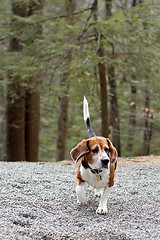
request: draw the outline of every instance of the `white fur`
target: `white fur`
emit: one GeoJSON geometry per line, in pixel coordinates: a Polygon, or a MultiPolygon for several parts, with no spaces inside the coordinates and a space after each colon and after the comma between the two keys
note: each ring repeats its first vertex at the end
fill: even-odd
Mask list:
{"type": "Polygon", "coordinates": [[[83,109],[84,117],[84,121],[88,120],[86,119],[89,118],[89,113],[88,102],[86,98],[85,97],[84,95],[83,109]]]}
{"type": "Polygon", "coordinates": [[[88,203],[89,199],[86,195],[85,183],[81,183],[81,185],[77,186],[76,189],[77,199],[77,203],[83,203],[81,204],[86,205],[88,203]]]}
{"type": "MultiPolygon", "coordinates": [[[[94,188],[95,188],[95,195],[101,198],[100,199],[99,205],[96,211],[96,213],[101,214],[105,214],[108,212],[107,207],[107,202],[109,194],[112,188],[108,187],[110,170],[110,160],[108,154],[108,148],[107,151],[108,146],[106,140],[106,148],[104,144],[103,148],[99,146],[98,141],[92,147],[92,163],[88,163],[88,164],[92,169],[101,170],[103,170],[98,172],[100,173],[94,174],[89,168],[85,169],[81,164],[79,171],[83,181],[81,184],[76,187],[77,201],[78,203],[82,203],[83,205],[87,204],[89,199],[86,195],[85,186],[85,182],[87,183],[94,188]],[[103,160],[108,160],[108,168],[104,168],[105,165],[103,160]],[[93,151],[97,149],[99,151],[93,151]],[[101,179],[98,178],[100,177],[101,179]]],[[[89,113],[88,102],[86,98],[84,96],[83,111],[84,115],[84,119],[85,123],[88,117],[89,119],[89,113]]]]}
{"type": "MultiPolygon", "coordinates": [[[[92,157],[93,161],[92,164],[88,164],[92,167],[91,168],[95,169],[93,168],[98,169],[99,169],[103,167],[102,164],[102,163],[101,159],[104,158],[109,160],[109,156],[107,154],[103,149],[103,152],[100,148],[98,154],[96,154],[96,155],[92,157]]],[[[110,160],[108,164],[108,170],[110,167],[110,160]]]]}
{"type": "Polygon", "coordinates": [[[101,214],[107,214],[108,213],[107,206],[108,197],[111,190],[112,189],[107,186],[104,190],[103,195],[101,195],[100,202],[98,207],[96,211],[96,213],[101,214]]]}
{"type": "Polygon", "coordinates": [[[87,183],[94,188],[98,189],[103,188],[104,188],[108,185],[109,179],[109,170],[107,169],[103,169],[103,170],[100,174],[102,178],[103,179],[98,182],[97,181],[97,175],[92,173],[89,168],[85,169],[81,164],[80,171],[81,175],[83,180],[87,183]]]}
{"type": "Polygon", "coordinates": [[[99,188],[101,189],[95,189],[95,196],[100,198],[103,194],[104,190],[104,188],[99,188]]]}
{"type": "MultiPolygon", "coordinates": [[[[81,175],[83,180],[86,182],[91,186],[95,188],[95,192],[96,196],[100,197],[100,200],[99,205],[96,211],[96,213],[101,214],[106,214],[108,213],[107,206],[107,202],[109,194],[111,190],[112,189],[108,187],[109,177],[109,170],[107,169],[103,169],[103,170],[100,174],[102,178],[103,179],[98,182],[97,181],[97,175],[92,173],[89,169],[85,169],[81,164],[80,171],[81,175]]],[[[88,198],[86,195],[85,187],[84,183],[80,183],[82,184],[76,187],[77,199],[78,202],[83,204],[83,205],[87,204],[89,199],[88,198]]]]}
{"type": "MultiPolygon", "coordinates": [[[[94,169],[100,169],[103,171],[98,174],[93,174],[89,168],[85,169],[81,164],[80,169],[80,173],[84,181],[94,188],[95,188],[95,192],[96,196],[100,197],[100,202],[98,207],[96,213],[101,214],[105,214],[108,212],[107,207],[107,202],[108,198],[111,188],[108,187],[109,178],[110,168],[110,161],[108,164],[108,169],[106,168],[102,168],[102,158],[109,159],[108,155],[107,154],[104,150],[99,148],[99,150],[97,154],[93,155],[92,160],[92,164],[90,164],[88,163],[91,168],[94,169]],[[101,180],[99,181],[97,181],[97,175],[99,175],[101,176],[101,180]]],[[[77,199],[78,202],[84,204],[84,205],[87,204],[88,200],[88,198],[86,195],[85,187],[84,183],[80,183],[82,184],[76,187],[77,199]]]]}

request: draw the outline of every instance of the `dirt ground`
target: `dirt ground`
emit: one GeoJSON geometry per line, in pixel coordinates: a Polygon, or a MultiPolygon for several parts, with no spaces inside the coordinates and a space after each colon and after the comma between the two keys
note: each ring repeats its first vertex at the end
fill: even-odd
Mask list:
{"type": "Polygon", "coordinates": [[[120,158],[118,158],[118,164],[120,167],[129,166],[137,164],[151,165],[160,166],[160,156],[156,156],[150,155],[152,156],[136,157],[120,158]]]}
{"type": "Polygon", "coordinates": [[[0,167],[0,240],[98,240],[160,240],[160,227],[159,223],[160,219],[159,207],[160,199],[160,186],[159,182],[160,170],[160,156],[148,156],[146,157],[118,158],[118,166],[116,172],[115,185],[109,197],[108,206],[109,213],[106,215],[99,215],[95,213],[99,200],[95,197],[93,189],[87,185],[87,194],[91,200],[86,207],[77,205],[75,189],[75,184],[76,164],[72,161],[67,161],[52,163],[1,162],[0,167]]]}

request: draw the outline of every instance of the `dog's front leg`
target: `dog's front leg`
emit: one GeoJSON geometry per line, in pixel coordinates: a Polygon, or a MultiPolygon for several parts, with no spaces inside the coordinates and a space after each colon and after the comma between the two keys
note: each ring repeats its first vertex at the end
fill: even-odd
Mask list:
{"type": "Polygon", "coordinates": [[[107,186],[104,190],[103,195],[101,196],[99,205],[96,211],[96,213],[101,214],[107,214],[108,213],[107,206],[107,202],[109,194],[111,191],[111,187],[109,187],[107,186]]]}
{"type": "Polygon", "coordinates": [[[82,182],[81,184],[76,186],[77,201],[77,203],[82,203],[80,204],[86,205],[88,203],[89,199],[90,198],[86,196],[86,191],[85,186],[86,188],[85,183],[82,182]]]}
{"type": "Polygon", "coordinates": [[[99,198],[103,195],[104,189],[105,188],[101,188],[99,189],[95,189],[95,196],[99,198]]]}

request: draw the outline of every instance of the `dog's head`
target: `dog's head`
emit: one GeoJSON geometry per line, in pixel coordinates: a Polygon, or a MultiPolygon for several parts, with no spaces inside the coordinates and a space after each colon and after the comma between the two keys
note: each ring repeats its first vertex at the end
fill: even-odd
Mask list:
{"type": "Polygon", "coordinates": [[[72,149],[70,153],[71,153],[72,159],[76,161],[76,162],[84,156],[82,155],[85,155],[87,162],[94,168],[100,169],[101,168],[108,168],[110,165],[111,164],[116,162],[117,156],[117,151],[116,149],[108,138],[98,137],[94,137],[92,138],[86,139],[80,142],[76,147],[72,149]]]}

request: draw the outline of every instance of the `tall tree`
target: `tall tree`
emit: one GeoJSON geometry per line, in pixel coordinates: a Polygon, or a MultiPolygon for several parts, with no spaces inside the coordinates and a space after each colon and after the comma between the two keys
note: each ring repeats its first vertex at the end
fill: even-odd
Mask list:
{"type": "MultiPolygon", "coordinates": [[[[69,50],[68,51],[66,54],[66,59],[65,57],[66,62],[66,66],[64,66],[64,70],[65,69],[62,75],[60,82],[60,91],[59,102],[58,117],[58,121],[57,140],[57,146],[56,161],[60,161],[65,159],[66,149],[67,134],[68,126],[68,114],[69,94],[69,81],[70,69],[70,65],[72,57],[72,52],[73,51],[69,50]]],[[[65,3],[65,9],[67,17],[67,22],[69,25],[73,25],[74,19],[73,12],[74,14],[75,6],[75,0],[66,0],[65,3]]],[[[69,37],[70,39],[70,34],[72,33],[68,33],[68,39],[69,37]]]]}
{"type": "Polygon", "coordinates": [[[153,114],[150,110],[150,94],[148,86],[146,86],[145,93],[145,102],[144,107],[145,105],[144,112],[144,127],[143,144],[142,155],[144,156],[149,155],[150,149],[150,141],[152,136],[152,132],[153,122],[150,120],[153,119],[153,114]]]}
{"type": "Polygon", "coordinates": [[[32,91],[30,90],[26,91],[25,111],[25,145],[26,161],[30,161],[30,162],[34,161],[38,161],[39,142],[39,138],[40,120],[40,93],[37,85],[36,88],[32,91]]]}
{"type": "MultiPolygon", "coordinates": [[[[102,59],[98,64],[99,75],[100,89],[101,108],[101,135],[105,137],[108,137],[109,133],[109,127],[108,114],[108,94],[107,87],[106,74],[106,70],[105,63],[101,61],[103,61],[102,59]]],[[[104,47],[101,45],[98,50],[98,56],[102,58],[103,60],[104,54],[104,47]]]]}
{"type": "MultiPolygon", "coordinates": [[[[111,44],[111,59],[110,63],[107,68],[108,70],[109,90],[110,111],[110,124],[112,127],[112,140],[114,145],[117,149],[119,156],[121,155],[121,151],[120,134],[120,124],[119,111],[117,94],[116,81],[115,71],[115,67],[113,61],[115,57],[115,53],[114,46],[115,45],[111,44]]],[[[112,14],[112,0],[105,0],[106,12],[106,20],[108,20],[111,18],[112,14]]]]}
{"type": "MultiPolygon", "coordinates": [[[[105,54],[104,47],[102,43],[102,40],[101,31],[100,31],[97,26],[95,29],[95,33],[96,39],[98,45],[97,54],[100,59],[98,65],[99,82],[100,86],[100,96],[101,114],[101,135],[105,137],[108,137],[109,133],[109,129],[108,112],[108,93],[107,86],[106,73],[106,69],[104,59],[105,54]]],[[[98,20],[98,16],[97,18],[98,12],[98,0],[94,0],[92,7],[92,9],[94,12],[94,19],[97,23],[98,20]]]]}
{"type": "Polygon", "coordinates": [[[134,139],[136,124],[136,102],[137,88],[134,78],[131,82],[130,87],[130,110],[129,121],[128,134],[127,151],[130,152],[132,151],[133,143],[134,143],[134,139]]]}
{"type": "Polygon", "coordinates": [[[113,143],[116,148],[118,152],[118,155],[121,156],[121,151],[120,134],[120,122],[119,111],[118,102],[116,86],[115,72],[115,68],[114,65],[112,65],[108,67],[108,71],[109,87],[110,106],[110,124],[112,127],[112,139],[113,143]]]}
{"type": "MultiPolygon", "coordinates": [[[[38,161],[38,157],[39,119],[40,119],[39,112],[39,103],[40,105],[39,97],[38,80],[36,79],[38,76],[33,76],[28,79],[28,83],[26,88],[26,80],[23,79],[21,74],[12,70],[8,73],[9,81],[7,92],[7,99],[6,122],[6,161],[38,161]]],[[[36,1],[22,1],[18,2],[15,0],[11,0],[13,16],[11,23],[13,36],[10,41],[9,51],[12,52],[15,57],[21,55],[23,50],[29,46],[33,43],[35,39],[41,35],[41,26],[36,23],[32,29],[33,33],[28,36],[24,35],[27,30],[27,24],[25,23],[25,19],[43,8],[42,0],[36,1]]]]}
{"type": "Polygon", "coordinates": [[[1,91],[0,100],[0,117],[1,115],[0,122],[0,161],[4,161],[5,155],[5,147],[6,131],[5,116],[6,97],[5,94],[5,89],[3,89],[2,93],[1,91]]]}
{"type": "MultiPolygon", "coordinates": [[[[134,74],[133,73],[131,77],[130,90],[130,108],[129,119],[128,136],[127,146],[127,150],[129,153],[131,152],[133,147],[134,139],[136,124],[136,98],[137,92],[136,75],[134,74]]],[[[131,4],[130,2],[132,8],[137,6],[137,1],[135,0],[133,0],[131,4]]],[[[132,25],[131,22],[130,25],[132,25]]]]}

